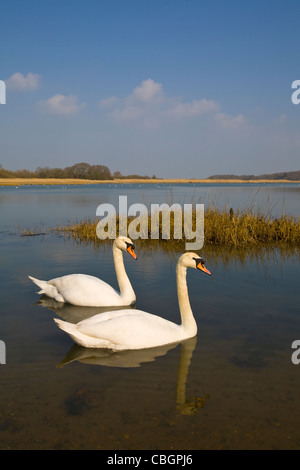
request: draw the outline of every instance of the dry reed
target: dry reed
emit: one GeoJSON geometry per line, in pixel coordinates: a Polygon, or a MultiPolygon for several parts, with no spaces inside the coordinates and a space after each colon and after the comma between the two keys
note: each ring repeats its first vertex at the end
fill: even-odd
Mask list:
{"type": "MultiPolygon", "coordinates": [[[[268,214],[257,213],[249,209],[243,211],[223,210],[213,207],[208,207],[205,212],[204,219],[204,247],[213,246],[223,246],[239,248],[244,248],[256,246],[287,246],[297,248],[300,246],[300,227],[299,218],[290,217],[286,215],[277,218],[273,218],[268,214]]],[[[61,235],[63,234],[81,243],[92,243],[95,245],[103,244],[103,240],[99,239],[96,232],[96,228],[99,221],[87,219],[72,224],[68,226],[54,228],[53,231],[61,235]]],[[[184,249],[185,243],[192,240],[187,240],[183,234],[182,239],[178,240],[174,238],[174,217],[171,212],[170,223],[170,236],[167,240],[162,238],[162,217],[160,217],[159,224],[159,240],[155,240],[151,239],[151,215],[148,216],[148,238],[142,240],[143,245],[152,246],[158,243],[171,250],[178,249],[184,249]]],[[[193,231],[196,227],[196,214],[193,212],[193,231]]],[[[182,222],[183,226],[182,233],[184,234],[184,216],[182,222]]],[[[134,218],[128,218],[128,226],[133,219],[134,218]]],[[[116,222],[118,234],[118,216],[116,222]]]]}
{"type": "Polygon", "coordinates": [[[152,179],[153,178],[145,179],[131,178],[107,180],[98,180],[63,178],[0,178],[0,186],[12,186],[35,185],[70,185],[93,184],[168,184],[176,184],[180,183],[191,184],[199,183],[204,184],[221,184],[219,183],[232,184],[241,183],[250,185],[264,183],[282,183],[287,184],[300,183],[298,180],[277,180],[263,179],[257,180],[227,179],[184,179],[158,179],[160,178],[152,179]]]}

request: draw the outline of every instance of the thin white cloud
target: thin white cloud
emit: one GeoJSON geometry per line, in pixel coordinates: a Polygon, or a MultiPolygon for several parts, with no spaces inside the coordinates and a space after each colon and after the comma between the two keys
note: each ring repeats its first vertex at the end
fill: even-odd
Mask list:
{"type": "Polygon", "coordinates": [[[110,117],[114,119],[117,122],[125,124],[133,123],[139,127],[147,129],[156,129],[159,124],[159,117],[155,111],[152,111],[147,108],[136,106],[131,105],[127,105],[122,109],[116,109],[110,113],[110,117]]]}
{"type": "Polygon", "coordinates": [[[152,101],[158,97],[162,96],[162,84],[155,82],[151,79],[149,77],[149,79],[142,81],[140,86],[137,87],[133,90],[132,97],[138,101],[148,103],[152,101]]]}
{"type": "Polygon", "coordinates": [[[103,108],[109,108],[116,104],[118,100],[117,97],[113,96],[111,97],[109,97],[100,101],[99,106],[103,108]]]}
{"type": "Polygon", "coordinates": [[[120,122],[123,121],[133,121],[141,118],[145,115],[145,111],[142,107],[129,105],[127,106],[126,106],[122,109],[116,109],[115,111],[111,112],[111,116],[116,120],[120,122]]]}
{"type": "Polygon", "coordinates": [[[198,100],[194,100],[191,102],[178,102],[173,105],[169,107],[165,113],[168,116],[172,118],[182,118],[198,116],[208,113],[214,112],[219,110],[219,105],[215,101],[211,100],[207,100],[203,98],[204,99],[198,100]]]}
{"type": "Polygon", "coordinates": [[[103,106],[101,107],[116,105],[109,115],[115,122],[126,124],[133,123],[139,127],[151,129],[157,128],[159,124],[161,111],[165,101],[162,85],[149,78],[149,79],[142,81],[140,85],[135,88],[132,93],[122,100],[119,100],[115,97],[108,98],[99,103],[103,106]]]}
{"type": "Polygon", "coordinates": [[[12,74],[9,78],[5,80],[6,86],[8,90],[25,91],[30,90],[34,90],[38,88],[40,84],[41,76],[37,74],[29,73],[26,76],[21,73],[17,72],[17,73],[12,74]]]}
{"type": "Polygon", "coordinates": [[[78,97],[75,95],[70,95],[66,96],[59,94],[57,94],[46,100],[43,100],[38,103],[40,107],[46,114],[61,115],[69,116],[78,114],[81,108],[85,107],[85,103],[78,104],[78,97]]]}
{"type": "Polygon", "coordinates": [[[282,114],[278,117],[276,119],[275,117],[273,121],[278,124],[282,124],[286,123],[287,119],[287,115],[286,114],[282,114]]]}
{"type": "Polygon", "coordinates": [[[214,116],[215,120],[219,123],[221,127],[228,129],[234,129],[238,128],[246,123],[246,121],[245,117],[241,114],[240,114],[236,116],[231,116],[224,113],[218,113],[214,116]]]}
{"type": "Polygon", "coordinates": [[[143,114],[147,106],[152,106],[158,103],[163,98],[162,84],[154,82],[152,79],[148,79],[141,82],[140,86],[136,87],[131,94],[121,101],[115,95],[102,100],[99,104],[101,108],[110,108],[119,103],[119,108],[111,114],[118,120],[128,119],[130,120],[138,118],[143,114]]]}
{"type": "Polygon", "coordinates": [[[180,121],[186,119],[190,119],[203,118],[210,119],[224,129],[233,129],[238,128],[245,123],[245,119],[243,115],[231,116],[221,112],[219,104],[216,101],[203,98],[199,100],[193,100],[189,102],[184,102],[181,98],[167,97],[164,92],[162,85],[149,78],[143,81],[128,96],[123,99],[118,99],[114,96],[101,101],[100,103],[101,107],[110,107],[109,116],[118,123],[129,124],[144,128],[153,129],[157,128],[165,122],[180,121]]]}

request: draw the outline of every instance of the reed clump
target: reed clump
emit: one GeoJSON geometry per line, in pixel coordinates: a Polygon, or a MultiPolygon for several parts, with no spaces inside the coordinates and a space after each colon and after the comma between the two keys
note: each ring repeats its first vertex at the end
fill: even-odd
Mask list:
{"type": "MultiPolygon", "coordinates": [[[[286,246],[300,248],[300,219],[284,215],[276,218],[272,217],[268,213],[264,214],[250,210],[221,210],[215,207],[209,207],[205,210],[204,219],[204,248],[210,245],[243,248],[258,246],[286,246]]],[[[143,223],[143,230],[137,223],[136,228],[137,233],[141,230],[142,243],[147,246],[164,245],[166,249],[172,250],[176,249],[180,250],[184,249],[185,243],[194,241],[185,237],[184,232],[184,216],[182,220],[182,237],[176,239],[174,225],[175,215],[170,213],[170,230],[169,235],[166,239],[162,225],[162,216],[159,220],[159,239],[151,239],[151,215],[147,215],[147,221],[143,223]]],[[[67,226],[56,227],[52,230],[58,234],[66,236],[80,243],[92,243],[97,246],[104,243],[97,235],[97,225],[99,220],[86,219],[67,226]]],[[[192,230],[196,231],[196,213],[192,213],[192,230]]],[[[119,219],[117,215],[116,220],[116,236],[119,229],[119,219]]],[[[128,227],[135,218],[127,218],[128,227]]]]}
{"type": "Polygon", "coordinates": [[[272,244],[271,245],[287,244],[296,246],[300,246],[300,224],[298,219],[284,215],[278,218],[273,218],[268,214],[255,213],[254,211],[239,211],[234,212],[231,208],[229,211],[223,211],[213,208],[208,208],[205,214],[205,242],[211,244],[233,246],[237,247],[241,246],[262,245],[272,244]]]}

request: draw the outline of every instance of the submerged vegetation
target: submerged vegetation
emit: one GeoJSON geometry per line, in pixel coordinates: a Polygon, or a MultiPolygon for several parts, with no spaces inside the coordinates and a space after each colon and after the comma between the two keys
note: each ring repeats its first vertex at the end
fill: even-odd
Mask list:
{"type": "MultiPolygon", "coordinates": [[[[234,213],[233,209],[227,210],[221,210],[214,207],[210,207],[205,210],[204,219],[204,248],[211,246],[224,246],[234,248],[245,248],[265,246],[283,247],[297,249],[300,247],[300,219],[283,215],[278,218],[273,218],[268,214],[262,214],[249,210],[239,210],[234,213]]],[[[69,237],[80,243],[91,243],[96,246],[101,245],[106,241],[98,238],[96,231],[99,220],[93,220],[87,219],[72,224],[68,226],[61,226],[52,230],[58,234],[69,237]]],[[[160,216],[159,223],[159,239],[155,240],[151,239],[151,215],[148,216],[148,234],[144,235],[143,240],[137,239],[136,242],[140,242],[146,246],[154,246],[159,243],[160,247],[165,247],[166,250],[184,250],[186,241],[190,242],[194,241],[184,237],[184,216],[182,222],[182,238],[178,239],[174,238],[174,215],[171,211],[170,218],[170,232],[168,238],[164,238],[162,228],[162,216],[160,216]]],[[[192,219],[193,221],[193,231],[196,227],[196,215],[193,211],[192,219]]],[[[134,218],[128,218],[127,222],[129,227],[134,218]]],[[[119,221],[117,216],[116,221],[117,234],[119,221]]],[[[135,230],[139,231],[138,224],[135,230]]]]}

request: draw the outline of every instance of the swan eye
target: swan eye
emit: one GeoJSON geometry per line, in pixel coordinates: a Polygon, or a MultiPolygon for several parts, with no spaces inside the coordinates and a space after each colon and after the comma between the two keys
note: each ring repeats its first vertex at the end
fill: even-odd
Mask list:
{"type": "Polygon", "coordinates": [[[135,250],[135,246],[131,243],[126,242],[126,251],[135,259],[137,259],[137,256],[134,250],[135,250]]]}
{"type": "Polygon", "coordinates": [[[127,249],[131,247],[134,251],[135,249],[135,248],[134,244],[127,242],[125,242],[127,247],[127,249]]]}
{"type": "Polygon", "coordinates": [[[205,263],[205,262],[202,258],[198,257],[200,258],[194,258],[196,257],[192,258],[195,260],[196,266],[196,268],[198,264],[201,263],[203,266],[205,263]]]}
{"type": "Polygon", "coordinates": [[[206,268],[204,264],[205,264],[205,262],[202,258],[198,257],[200,258],[192,258],[194,259],[196,263],[196,267],[197,269],[202,271],[210,275],[211,275],[211,272],[206,268]]]}

